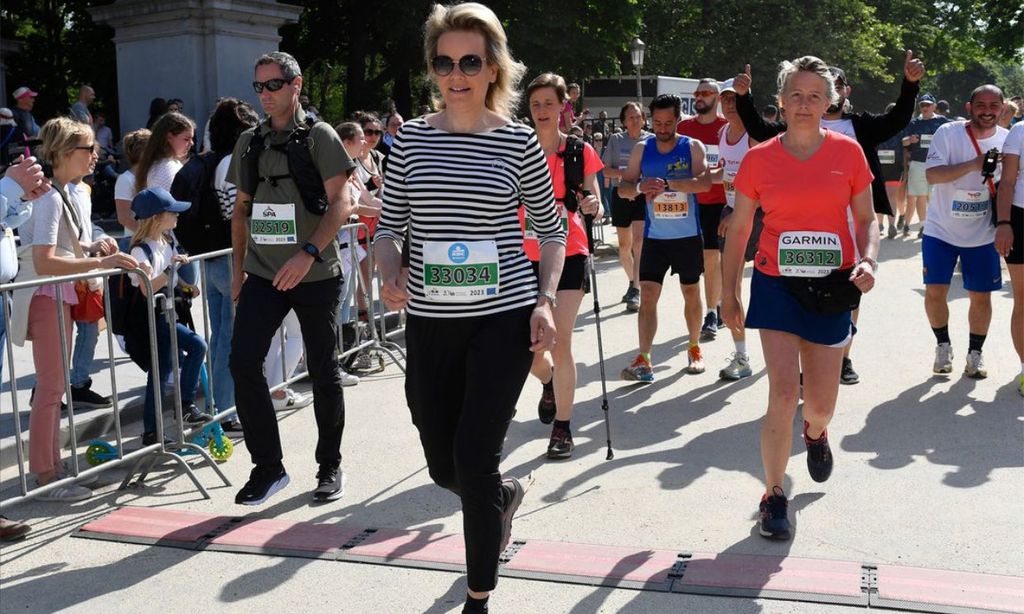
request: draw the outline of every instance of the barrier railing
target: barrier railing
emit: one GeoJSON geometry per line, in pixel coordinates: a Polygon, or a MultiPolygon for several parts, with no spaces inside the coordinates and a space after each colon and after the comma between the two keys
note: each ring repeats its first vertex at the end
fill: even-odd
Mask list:
{"type": "MultiPolygon", "coordinates": [[[[7,335],[6,348],[14,429],[20,495],[0,500],[0,510],[34,498],[113,468],[124,466],[133,461],[135,465],[122,482],[122,488],[127,486],[141,462],[149,462],[151,467],[159,459],[171,459],[184,471],[204,497],[209,498],[208,493],[188,463],[182,458],[166,449],[163,436],[162,393],[160,378],[153,378],[154,405],[156,413],[156,443],[142,446],[133,452],[125,453],[115,369],[113,331],[107,326],[108,367],[113,392],[112,407],[116,446],[115,457],[98,466],[82,471],[79,464],[78,436],[75,425],[74,400],[71,393],[69,344],[65,333],[67,322],[63,307],[64,284],[89,279],[102,279],[106,313],[110,313],[110,278],[125,273],[138,276],[140,284],[146,288],[149,297],[147,313],[148,334],[150,339],[150,360],[153,365],[160,364],[156,340],[156,311],[158,300],[154,296],[149,278],[141,269],[126,271],[118,269],[106,269],[77,274],[50,277],[27,281],[0,284],[0,298],[6,330],[11,331],[10,301],[15,291],[54,285],[57,318],[64,383],[64,392],[68,402],[66,417],[70,437],[71,457],[71,474],[31,489],[28,486],[24,447],[25,442],[18,399],[17,372],[12,337],[7,335]]],[[[181,424],[179,411],[178,418],[179,432],[181,424]]],[[[220,473],[210,458],[210,463],[220,473]]]]}

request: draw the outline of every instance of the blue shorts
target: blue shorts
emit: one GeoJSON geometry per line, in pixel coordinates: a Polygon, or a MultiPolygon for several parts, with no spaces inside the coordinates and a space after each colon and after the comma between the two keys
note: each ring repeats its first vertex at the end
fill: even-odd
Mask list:
{"type": "Polygon", "coordinates": [[[1002,285],[1001,263],[993,243],[976,247],[958,247],[926,234],[922,241],[923,276],[924,284],[950,285],[958,258],[961,263],[961,270],[964,290],[974,292],[991,292],[1001,289],[1002,285]]]}
{"type": "Polygon", "coordinates": [[[855,331],[852,323],[851,312],[826,315],[813,313],[804,308],[791,292],[782,277],[766,275],[755,268],[751,281],[750,298],[745,325],[749,329],[763,329],[776,330],[793,334],[806,341],[828,346],[841,347],[847,344],[855,331]]]}

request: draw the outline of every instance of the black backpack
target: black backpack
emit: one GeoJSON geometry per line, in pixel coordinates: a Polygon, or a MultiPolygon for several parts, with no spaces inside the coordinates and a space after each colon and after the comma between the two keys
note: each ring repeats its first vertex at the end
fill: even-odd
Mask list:
{"type": "Polygon", "coordinates": [[[265,182],[275,186],[282,180],[291,180],[296,184],[305,208],[314,215],[324,215],[329,205],[322,177],[316,166],[311,153],[312,144],[311,129],[321,122],[307,117],[305,121],[297,126],[288,136],[286,143],[275,145],[266,143],[258,125],[240,162],[246,164],[248,169],[246,178],[250,183],[238,186],[240,190],[254,197],[259,183],[265,182]],[[259,176],[259,157],[265,149],[271,149],[286,154],[289,173],[284,175],[259,176]]]}
{"type": "MultiPolygon", "coordinates": [[[[150,366],[150,356],[148,336],[148,318],[146,312],[147,301],[141,290],[131,284],[131,276],[128,272],[110,277],[108,283],[110,311],[107,315],[107,322],[113,333],[124,337],[126,351],[131,359],[146,372],[150,366]]],[[[147,243],[143,242],[139,245],[145,253],[148,260],[153,262],[153,252],[147,243]]]]}
{"type": "Polygon", "coordinates": [[[215,152],[207,152],[194,157],[185,164],[175,176],[170,191],[175,200],[191,202],[193,206],[179,215],[175,236],[188,254],[202,254],[231,247],[231,221],[223,218],[219,199],[213,184],[217,167],[227,154],[215,152]]]}

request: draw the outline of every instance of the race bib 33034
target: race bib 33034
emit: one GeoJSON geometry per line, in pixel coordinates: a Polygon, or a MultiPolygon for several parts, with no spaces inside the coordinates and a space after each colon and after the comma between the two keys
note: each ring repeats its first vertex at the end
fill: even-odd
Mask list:
{"type": "Polygon", "coordinates": [[[499,295],[499,259],[496,241],[426,241],[423,247],[424,266],[423,273],[423,285],[426,299],[434,301],[474,302],[499,295]]]}

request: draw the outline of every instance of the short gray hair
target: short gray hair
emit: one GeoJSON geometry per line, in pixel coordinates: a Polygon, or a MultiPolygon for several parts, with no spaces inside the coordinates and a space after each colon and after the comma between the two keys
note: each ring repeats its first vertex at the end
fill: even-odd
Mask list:
{"type": "Polygon", "coordinates": [[[792,76],[798,72],[810,72],[818,76],[825,82],[826,96],[831,104],[836,104],[839,98],[835,83],[835,77],[825,62],[818,57],[807,55],[791,61],[784,61],[780,63],[777,81],[778,89],[778,95],[780,99],[792,76]]]}
{"type": "Polygon", "coordinates": [[[255,64],[255,68],[262,65],[275,64],[279,66],[285,79],[292,80],[301,76],[301,70],[297,61],[293,56],[285,52],[277,51],[273,51],[265,54],[259,57],[255,64]]]}

